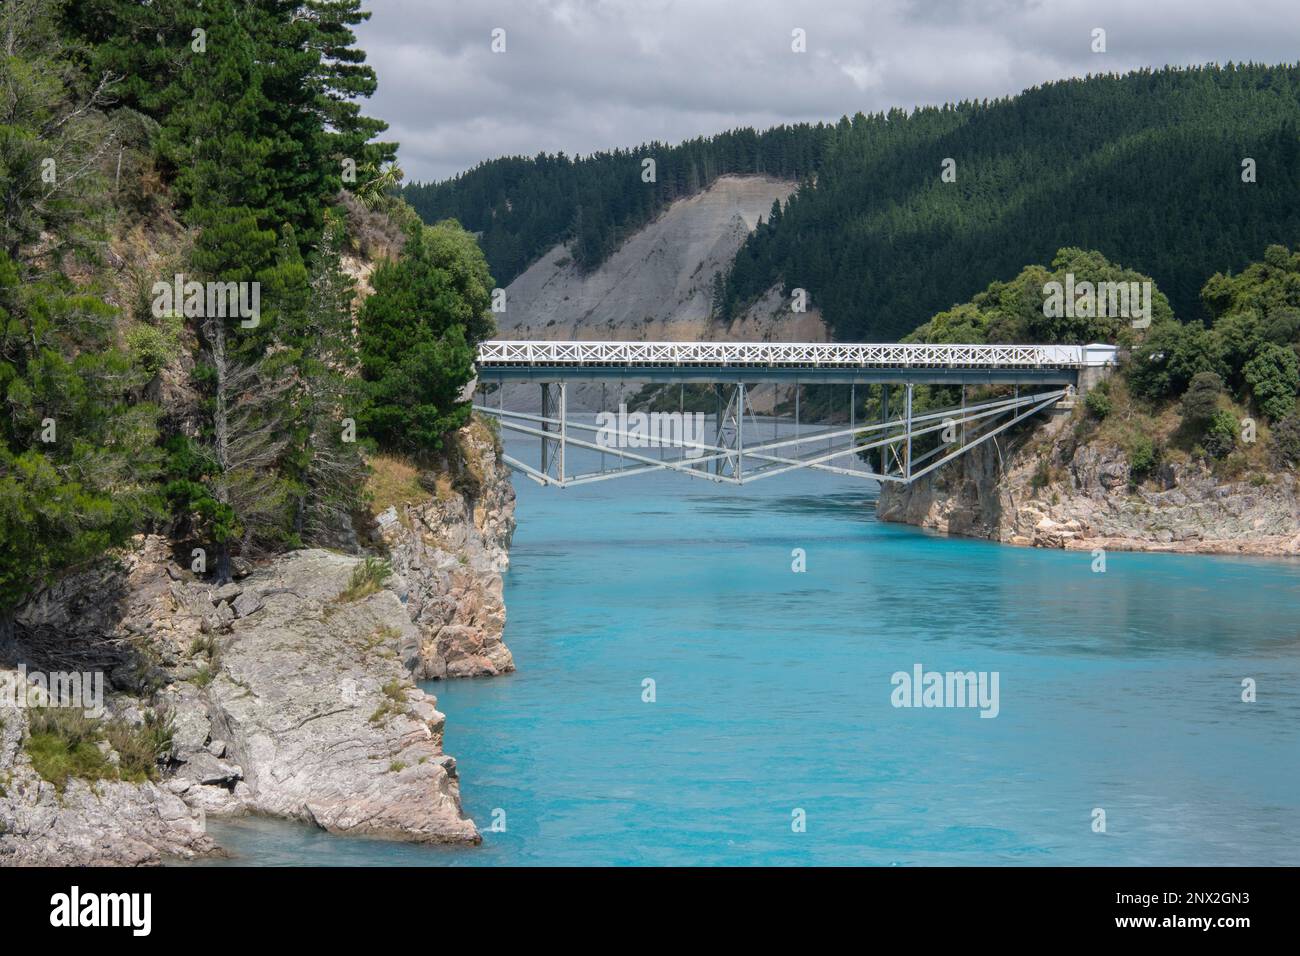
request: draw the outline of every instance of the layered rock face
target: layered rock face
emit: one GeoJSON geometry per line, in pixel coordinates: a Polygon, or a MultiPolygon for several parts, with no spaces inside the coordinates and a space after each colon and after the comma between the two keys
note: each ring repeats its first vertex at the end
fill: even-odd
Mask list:
{"type": "Polygon", "coordinates": [[[508,550],[515,526],[513,490],[506,467],[499,460],[492,433],[479,421],[456,433],[457,456],[448,475],[439,477],[433,497],[421,503],[395,506],[380,514],[376,522],[394,572],[394,587],[421,635],[415,677],[423,679],[496,675],[514,670],[513,656],[502,640],[505,617],[502,575],[508,565],[508,550]]]}
{"type": "Polygon", "coordinates": [[[1221,482],[1200,466],[1168,464],[1140,487],[1130,487],[1130,468],[1120,448],[1076,441],[1067,415],[1058,415],[1033,432],[1008,444],[1000,438],[984,443],[908,487],[889,485],[882,488],[876,511],[882,520],[906,523],[950,533],[1038,547],[1270,555],[1300,555],[1300,483],[1293,472],[1275,472],[1262,484],[1249,481],[1221,482]]]}
{"type": "MultiPolygon", "coordinates": [[[[374,585],[356,594],[348,590],[362,558],[318,550],[297,551],[281,557],[218,589],[177,568],[159,538],[141,538],[113,569],[87,573],[82,583],[94,588],[115,580],[124,590],[117,606],[105,604],[99,643],[134,648],[134,666],[120,665],[113,673],[148,686],[153,694],[115,693],[108,702],[115,717],[139,724],[146,707],[170,715],[174,726],[169,763],[156,783],[69,781],[63,795],[37,775],[22,747],[26,714],[12,705],[0,715],[0,861],[35,864],[135,864],[220,852],[204,832],[205,815],[267,814],[310,822],[334,833],[362,834],[427,843],[478,843],[481,837],[461,809],[455,760],[441,750],[444,716],[410,676],[421,660],[421,635],[395,591],[374,585]]],[[[79,627],[93,626],[87,597],[66,580],[60,593],[67,605],[87,609],[79,627]]],[[[42,621],[57,621],[56,602],[46,601],[42,621]]]]}
{"type": "Polygon", "coordinates": [[[170,689],[178,724],[177,757],[184,762],[164,786],[193,804],[222,815],[255,812],[305,820],[334,833],[358,833],[423,842],[479,842],[474,824],[462,814],[454,759],[442,752],[443,715],[436,710],[436,700],[413,686],[409,667],[418,655],[419,635],[397,596],[386,588],[350,601],[345,594],[359,559],[317,550],[289,554],[241,581],[242,595],[254,595],[260,609],[237,620],[217,642],[219,666],[210,684],[199,694],[184,686],[170,689]]]}

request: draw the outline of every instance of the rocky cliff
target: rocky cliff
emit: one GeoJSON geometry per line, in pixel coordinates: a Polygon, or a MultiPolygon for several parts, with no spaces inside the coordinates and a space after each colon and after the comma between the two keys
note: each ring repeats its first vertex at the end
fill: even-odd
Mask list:
{"type": "Polygon", "coordinates": [[[377,529],[394,571],[395,587],[421,636],[415,674],[422,679],[495,675],[514,670],[513,656],[502,640],[505,617],[502,574],[508,566],[508,550],[515,526],[514,493],[506,467],[500,461],[495,436],[486,424],[477,419],[455,436],[454,449],[445,469],[434,478],[433,496],[390,506],[377,516],[377,529]]]}
{"type": "Polygon", "coordinates": [[[1104,442],[1081,440],[1076,427],[1082,408],[1072,415],[1062,412],[1035,429],[1007,441],[998,436],[907,487],[891,485],[882,488],[876,511],[882,520],[906,523],[950,533],[1036,547],[1273,555],[1300,555],[1300,483],[1293,472],[1282,471],[1245,480],[1221,480],[1202,464],[1168,463],[1142,482],[1135,481],[1123,451],[1104,442]]]}
{"type": "MultiPolygon", "coordinates": [[[[420,476],[429,492],[382,512],[374,526],[370,556],[308,549],[237,567],[235,582],[219,587],[181,566],[167,539],[140,535],[128,549],[56,584],[21,610],[16,655],[30,671],[81,670],[105,673],[109,714],[75,731],[98,750],[95,779],[48,780],[32,749],[31,709],[0,699],[0,864],[145,864],[222,852],[204,833],[206,815],[266,814],[309,822],[334,833],[370,835],[426,843],[478,843],[478,830],[462,812],[455,760],[441,749],[445,717],[415,679],[502,673],[515,665],[501,638],[505,617],[501,577],[514,524],[512,490],[488,427],[477,421],[457,434],[445,468],[420,476]],[[126,775],[109,727],[137,729],[164,722],[160,763],[144,777],[126,775]]],[[[71,754],[79,744],[75,737],[59,741],[71,754]]]]}

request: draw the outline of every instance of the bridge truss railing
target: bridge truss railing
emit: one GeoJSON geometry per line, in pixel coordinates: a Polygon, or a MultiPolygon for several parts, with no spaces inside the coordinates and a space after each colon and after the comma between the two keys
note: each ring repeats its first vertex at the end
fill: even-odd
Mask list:
{"type": "Polygon", "coordinates": [[[1071,345],[1033,345],[790,343],[556,341],[520,341],[495,340],[479,343],[478,363],[481,370],[513,366],[618,366],[641,367],[700,366],[710,367],[923,368],[1079,368],[1091,363],[1086,347],[1071,345]]]}

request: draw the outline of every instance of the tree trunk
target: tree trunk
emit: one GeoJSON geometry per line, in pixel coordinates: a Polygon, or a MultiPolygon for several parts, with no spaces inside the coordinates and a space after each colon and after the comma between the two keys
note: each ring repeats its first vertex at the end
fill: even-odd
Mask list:
{"type": "Polygon", "coordinates": [[[232,582],[233,577],[230,547],[228,542],[223,541],[216,544],[216,576],[218,586],[232,582]]]}

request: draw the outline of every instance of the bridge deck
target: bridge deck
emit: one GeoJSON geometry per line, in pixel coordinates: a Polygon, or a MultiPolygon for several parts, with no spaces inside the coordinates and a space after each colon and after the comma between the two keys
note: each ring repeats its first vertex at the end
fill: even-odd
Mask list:
{"type": "Polygon", "coordinates": [[[882,382],[921,382],[963,384],[1075,383],[1080,369],[1113,363],[1115,349],[1104,346],[687,342],[587,342],[494,340],[480,343],[477,366],[481,380],[555,382],[564,381],[624,379],[681,382],[789,382],[855,384],[882,382]]]}

